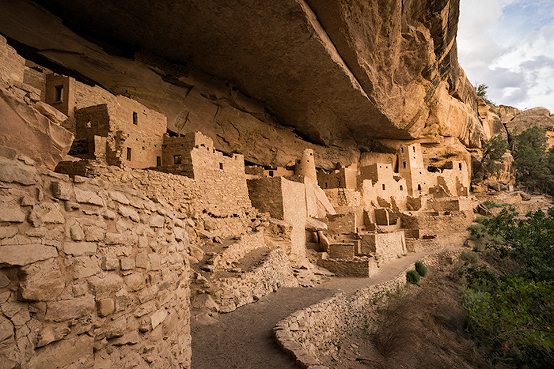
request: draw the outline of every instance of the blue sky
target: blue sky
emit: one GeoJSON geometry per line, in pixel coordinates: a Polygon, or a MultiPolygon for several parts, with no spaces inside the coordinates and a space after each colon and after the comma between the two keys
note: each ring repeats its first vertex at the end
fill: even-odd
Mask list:
{"type": "Polygon", "coordinates": [[[547,107],[554,115],[554,0],[525,1],[521,0],[460,0],[460,18],[458,36],[459,61],[474,86],[483,83],[489,85],[488,94],[489,99],[497,104],[512,105],[522,110],[539,106],[547,107]]]}

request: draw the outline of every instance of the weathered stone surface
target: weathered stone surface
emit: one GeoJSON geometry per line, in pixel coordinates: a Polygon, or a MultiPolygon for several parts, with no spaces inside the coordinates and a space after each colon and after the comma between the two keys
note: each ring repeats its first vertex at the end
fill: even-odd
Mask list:
{"type": "Polygon", "coordinates": [[[2,167],[2,171],[0,171],[0,181],[10,183],[14,182],[25,185],[31,185],[36,183],[36,170],[32,167],[24,165],[20,162],[16,162],[0,157],[0,166],[2,167]]]}
{"type": "Polygon", "coordinates": [[[104,277],[100,277],[94,276],[88,280],[91,287],[92,292],[95,293],[97,299],[101,299],[106,298],[119,291],[123,286],[123,280],[120,276],[116,274],[110,273],[104,277]]]}
{"type": "Polygon", "coordinates": [[[65,223],[65,218],[61,212],[58,204],[52,203],[43,203],[34,206],[29,216],[29,221],[34,225],[32,226],[37,227],[44,223],[49,224],[61,224],[65,223]]]}
{"type": "Polygon", "coordinates": [[[40,244],[27,244],[23,245],[12,245],[0,246],[0,266],[22,266],[30,264],[40,260],[44,260],[58,256],[58,253],[56,248],[52,246],[48,246],[40,244]]]}
{"type": "Polygon", "coordinates": [[[94,312],[96,308],[94,298],[91,296],[86,296],[67,300],[63,300],[55,302],[51,302],[47,303],[46,319],[50,321],[59,322],[74,319],[78,319],[94,312]]]}
{"type": "Polygon", "coordinates": [[[145,287],[145,282],[144,275],[140,272],[136,272],[134,273],[124,277],[125,283],[129,291],[137,291],[145,287]]]}
{"type": "Polygon", "coordinates": [[[32,367],[48,369],[54,369],[64,367],[70,367],[71,364],[78,361],[83,362],[82,367],[87,367],[93,365],[93,350],[94,338],[87,335],[82,335],[77,338],[66,340],[62,340],[51,344],[37,350],[36,355],[33,361],[32,367]]]}
{"type": "Polygon", "coordinates": [[[51,184],[51,189],[54,196],[55,197],[62,200],[70,200],[73,196],[74,191],[72,186],[66,182],[58,181],[53,181],[51,184]]]}
{"type": "Polygon", "coordinates": [[[103,317],[108,315],[114,312],[115,308],[115,303],[113,299],[107,298],[109,299],[103,299],[98,301],[97,303],[97,307],[99,316],[103,317]]]}
{"type": "Polygon", "coordinates": [[[78,223],[74,223],[74,224],[70,226],[70,235],[72,240],[75,241],[80,241],[84,240],[85,236],[84,232],[82,228],[78,223]]]}
{"type": "Polygon", "coordinates": [[[77,202],[82,203],[91,204],[99,206],[103,206],[105,204],[104,203],[101,197],[93,191],[88,191],[82,190],[78,188],[75,188],[75,193],[77,202]]]}
{"type": "Polygon", "coordinates": [[[7,222],[15,222],[20,223],[24,221],[26,216],[25,214],[15,200],[9,199],[3,200],[5,199],[0,199],[0,221],[7,222]]]}
{"type": "Polygon", "coordinates": [[[47,345],[53,342],[58,341],[69,334],[71,330],[66,325],[62,324],[63,325],[52,326],[50,325],[43,328],[39,333],[38,338],[37,347],[42,347],[47,345]]]}
{"type": "Polygon", "coordinates": [[[14,328],[12,323],[6,318],[2,315],[0,315],[0,342],[1,342],[6,339],[12,337],[14,334],[14,328]]]}
{"type": "Polygon", "coordinates": [[[94,275],[100,272],[100,269],[96,258],[92,258],[88,256],[79,256],[74,259],[74,271],[73,276],[75,279],[87,277],[94,275]]]}
{"type": "Polygon", "coordinates": [[[9,238],[10,238],[16,235],[18,231],[18,230],[16,227],[12,226],[7,226],[9,227],[4,227],[0,228],[0,239],[9,238]]]}
{"type": "Polygon", "coordinates": [[[63,247],[65,253],[70,254],[75,256],[88,255],[95,255],[97,247],[96,243],[88,242],[64,242],[63,247]]]}
{"type": "Polygon", "coordinates": [[[140,217],[137,212],[133,209],[129,207],[125,206],[119,206],[118,211],[118,213],[122,216],[130,219],[135,222],[140,222],[140,217]]]}
{"type": "Polygon", "coordinates": [[[55,259],[48,259],[50,260],[40,261],[27,266],[22,267],[19,273],[20,285],[20,292],[24,300],[45,301],[51,301],[57,299],[65,287],[65,282],[61,273],[60,267],[55,259]]]}
{"type": "Polygon", "coordinates": [[[154,329],[165,320],[168,315],[167,311],[163,308],[158,310],[151,316],[151,321],[152,329],[154,329]]]}

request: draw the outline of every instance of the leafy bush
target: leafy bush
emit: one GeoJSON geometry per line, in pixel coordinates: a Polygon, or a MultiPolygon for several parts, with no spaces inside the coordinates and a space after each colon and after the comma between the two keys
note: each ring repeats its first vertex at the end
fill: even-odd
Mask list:
{"type": "Polygon", "coordinates": [[[421,277],[425,277],[427,273],[427,269],[425,265],[420,261],[417,261],[415,264],[415,269],[417,272],[421,277]]]}
{"type": "Polygon", "coordinates": [[[460,256],[461,259],[468,262],[473,264],[478,262],[480,259],[479,255],[473,252],[471,252],[463,251],[460,256]]]}
{"type": "Polygon", "coordinates": [[[412,284],[418,284],[420,281],[420,277],[419,273],[415,270],[409,270],[408,272],[407,270],[406,276],[407,282],[411,283],[412,284]]]}
{"type": "Polygon", "coordinates": [[[497,208],[509,206],[511,204],[505,203],[497,203],[491,200],[487,200],[482,204],[484,205],[488,208],[490,209],[493,208],[497,208]]]}

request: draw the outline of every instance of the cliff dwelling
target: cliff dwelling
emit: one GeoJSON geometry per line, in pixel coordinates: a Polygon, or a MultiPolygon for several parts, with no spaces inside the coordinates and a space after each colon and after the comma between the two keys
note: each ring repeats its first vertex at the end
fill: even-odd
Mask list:
{"type": "MultiPolygon", "coordinates": [[[[189,1],[154,6],[154,2],[106,2],[105,10],[82,1],[26,1],[0,3],[0,340],[1,368],[188,368],[195,367],[194,326],[216,325],[217,317],[230,314],[285,289],[310,291],[331,280],[354,278],[365,283],[395,261],[463,248],[481,202],[472,190],[473,167],[483,141],[500,133],[504,126],[495,125],[456,60],[457,1],[425,2],[376,11],[355,1],[348,10],[344,2],[284,1],[261,5],[247,0],[240,6],[189,1]],[[384,18],[395,24],[372,37],[375,22],[386,28],[384,18]]],[[[324,368],[318,360],[342,326],[321,328],[326,315],[359,326],[353,306],[368,306],[378,292],[364,287],[357,302],[338,296],[334,309],[322,300],[274,323],[272,334],[287,360],[307,368],[324,368]]],[[[515,185],[509,167],[496,177],[502,186],[515,185]]],[[[404,272],[393,283],[406,283],[404,272]]]]}

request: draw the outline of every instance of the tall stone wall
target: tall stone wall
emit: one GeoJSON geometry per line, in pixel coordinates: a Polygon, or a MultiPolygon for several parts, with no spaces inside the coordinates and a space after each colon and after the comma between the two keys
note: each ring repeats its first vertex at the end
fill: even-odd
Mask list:
{"type": "Polygon", "coordinates": [[[131,367],[191,367],[190,335],[188,240],[184,225],[171,207],[155,203],[131,188],[76,176],[72,182],[68,176],[34,167],[32,161],[22,157],[17,160],[0,157],[0,311],[0,359],[3,367],[54,368],[96,367],[100,368],[131,367]]]}

